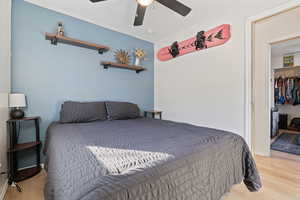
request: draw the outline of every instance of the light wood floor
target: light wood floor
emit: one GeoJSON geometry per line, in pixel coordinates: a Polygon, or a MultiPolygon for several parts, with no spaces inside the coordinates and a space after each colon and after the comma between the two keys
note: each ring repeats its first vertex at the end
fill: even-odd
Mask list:
{"type": "MultiPolygon", "coordinates": [[[[289,160],[284,158],[256,156],[255,159],[260,173],[262,177],[263,187],[259,192],[254,193],[250,193],[243,184],[237,185],[233,187],[230,193],[225,195],[221,200],[300,200],[300,161],[289,160]]],[[[18,193],[15,188],[9,187],[6,195],[5,200],[43,200],[43,189],[45,181],[46,176],[46,172],[41,172],[40,174],[34,177],[23,182],[19,183],[23,189],[23,193],[18,193]]]]}

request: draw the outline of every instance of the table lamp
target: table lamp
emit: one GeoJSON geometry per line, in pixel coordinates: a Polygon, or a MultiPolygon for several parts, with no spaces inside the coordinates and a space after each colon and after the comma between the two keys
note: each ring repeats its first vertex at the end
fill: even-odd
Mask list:
{"type": "Polygon", "coordinates": [[[15,94],[9,94],[9,107],[13,109],[11,110],[10,114],[10,117],[13,119],[20,119],[24,117],[25,116],[24,111],[20,108],[26,107],[26,99],[24,94],[13,93],[15,94]]]}

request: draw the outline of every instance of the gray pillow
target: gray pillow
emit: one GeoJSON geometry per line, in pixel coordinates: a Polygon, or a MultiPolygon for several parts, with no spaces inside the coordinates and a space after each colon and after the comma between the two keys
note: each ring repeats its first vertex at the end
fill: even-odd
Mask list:
{"type": "Polygon", "coordinates": [[[109,121],[110,120],[117,120],[128,119],[132,119],[139,118],[140,116],[140,110],[136,104],[125,102],[105,102],[106,106],[107,113],[109,121]]]}
{"type": "Polygon", "coordinates": [[[107,119],[107,115],[106,111],[105,104],[104,102],[79,102],[67,101],[62,105],[60,113],[60,122],[63,123],[82,123],[95,121],[100,120],[105,120],[107,119]]]}

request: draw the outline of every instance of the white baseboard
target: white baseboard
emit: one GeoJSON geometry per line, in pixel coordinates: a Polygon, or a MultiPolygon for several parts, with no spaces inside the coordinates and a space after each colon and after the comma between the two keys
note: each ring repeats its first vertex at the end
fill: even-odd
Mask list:
{"type": "Polygon", "coordinates": [[[8,180],[6,180],[3,186],[2,187],[1,189],[0,187],[0,200],[4,200],[5,195],[8,187],[8,180]]]}
{"type": "Polygon", "coordinates": [[[254,151],[254,154],[259,156],[270,157],[271,155],[270,154],[266,154],[261,152],[256,151],[255,153],[254,151]]]}

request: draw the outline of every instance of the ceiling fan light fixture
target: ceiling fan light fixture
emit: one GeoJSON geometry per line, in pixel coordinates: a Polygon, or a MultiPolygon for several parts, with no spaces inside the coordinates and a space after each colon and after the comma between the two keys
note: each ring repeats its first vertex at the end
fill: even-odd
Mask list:
{"type": "Polygon", "coordinates": [[[152,4],[154,0],[137,0],[138,3],[142,6],[148,6],[152,4]]]}

